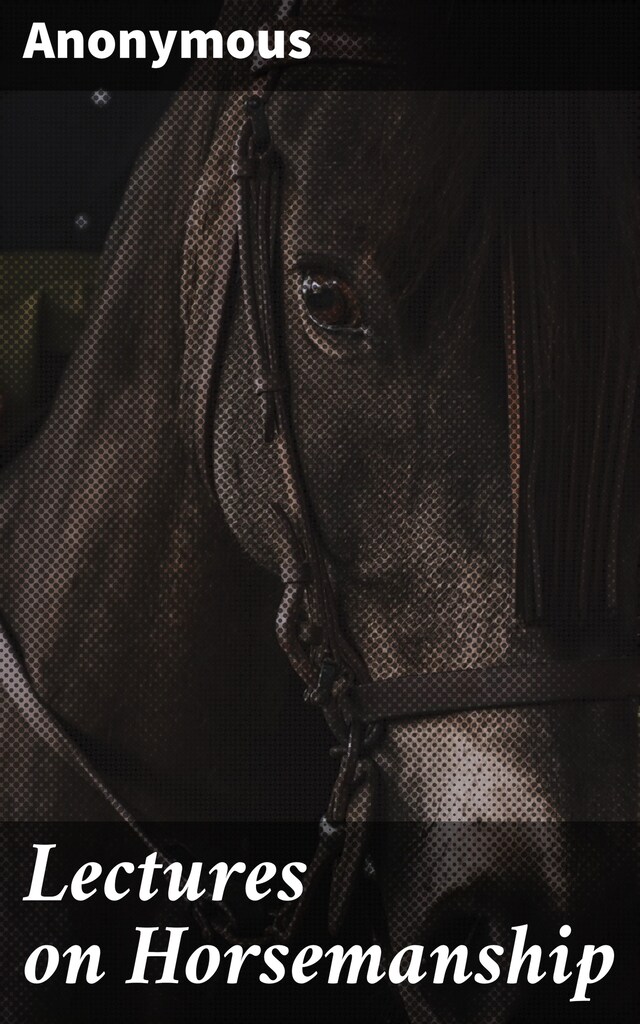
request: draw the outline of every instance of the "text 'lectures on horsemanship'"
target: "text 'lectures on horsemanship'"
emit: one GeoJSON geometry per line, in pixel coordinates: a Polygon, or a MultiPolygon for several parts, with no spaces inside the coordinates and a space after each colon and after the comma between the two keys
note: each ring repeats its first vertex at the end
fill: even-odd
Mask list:
{"type": "MultiPolygon", "coordinates": [[[[313,943],[295,951],[280,941],[269,945],[238,943],[222,949],[208,942],[194,949],[185,961],[181,954],[183,938],[189,927],[137,927],[138,944],[126,984],[204,984],[219,976],[228,984],[238,984],[240,977],[257,970],[259,983],[274,986],[288,977],[296,984],[305,985],[317,977],[321,969],[327,969],[327,984],[367,982],[376,985],[384,979],[395,985],[444,983],[490,985],[502,978],[509,984],[524,983],[535,986],[546,977],[555,985],[565,986],[568,1002],[590,1002],[593,987],[609,973],[616,957],[610,944],[574,946],[561,941],[548,952],[528,940],[528,924],[512,925],[510,943],[487,945],[472,953],[464,944],[451,948],[443,944],[430,951],[419,944],[406,946],[385,956],[380,945],[346,947],[336,944],[327,949],[313,943]],[[154,963],[163,967],[158,979],[151,968],[154,963]]],[[[292,861],[279,869],[271,861],[250,867],[242,861],[231,865],[221,861],[208,868],[200,862],[192,863],[187,872],[180,862],[163,863],[155,852],[148,854],[141,864],[125,861],[107,867],[93,860],[78,868],[65,886],[51,888],[46,873],[57,844],[33,844],[36,854],[29,892],[22,900],[39,903],[90,900],[100,892],[108,900],[115,903],[130,895],[145,903],[162,892],[171,901],[222,901],[231,876],[243,877],[246,899],[256,903],[274,892],[280,902],[290,903],[302,897],[306,864],[292,861]]],[[[24,976],[31,985],[42,985],[55,978],[64,978],[65,984],[97,984],[105,977],[98,943],[84,948],[76,944],[62,951],[47,941],[32,950],[24,965],[24,976]]],[[[572,926],[563,923],[559,928],[559,940],[570,940],[572,926]]]]}
{"type": "Polygon", "coordinates": [[[171,56],[178,54],[185,60],[210,58],[218,61],[228,56],[237,60],[246,60],[258,55],[262,60],[283,59],[305,60],[311,55],[310,32],[299,29],[288,32],[284,30],[261,30],[255,33],[240,29],[224,34],[217,30],[182,30],[174,29],[166,31],[133,29],[115,32],[99,29],[88,34],[76,29],[49,31],[45,22],[33,22],[23,53],[23,59],[67,60],[92,58],[102,60],[115,56],[119,59],[151,60],[151,69],[163,68],[171,56]]]}

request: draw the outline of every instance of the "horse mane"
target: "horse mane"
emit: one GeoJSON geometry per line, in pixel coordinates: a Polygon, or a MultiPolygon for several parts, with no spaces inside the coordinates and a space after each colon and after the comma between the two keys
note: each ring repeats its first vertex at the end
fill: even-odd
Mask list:
{"type": "Polygon", "coordinates": [[[525,622],[544,622],[558,630],[580,623],[587,629],[634,629],[638,610],[637,571],[639,542],[634,485],[638,456],[636,400],[640,351],[640,216],[636,94],[598,92],[417,94],[396,122],[385,126],[384,150],[388,160],[408,169],[392,226],[380,244],[380,260],[398,301],[419,302],[433,338],[461,308],[474,307],[479,317],[483,297],[478,271],[511,248],[515,275],[522,441],[518,555],[518,609],[525,622]]]}

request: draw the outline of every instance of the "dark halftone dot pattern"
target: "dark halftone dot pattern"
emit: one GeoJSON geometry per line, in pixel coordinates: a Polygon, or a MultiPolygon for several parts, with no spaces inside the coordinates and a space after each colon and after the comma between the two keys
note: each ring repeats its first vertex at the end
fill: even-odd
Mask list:
{"type": "MultiPolygon", "coordinates": [[[[512,489],[500,250],[490,207],[480,200],[492,172],[491,145],[477,151],[472,126],[491,98],[334,92],[275,94],[268,113],[283,172],[278,239],[279,319],[289,378],[292,417],[308,494],[338,599],[341,625],[364,658],[376,695],[386,692],[388,722],[373,756],[379,781],[376,819],[399,823],[373,861],[384,896],[392,947],[426,940],[441,926],[504,926],[528,886],[545,907],[563,908],[575,881],[561,821],[633,821],[637,807],[637,705],[633,699],[511,707],[514,691],[550,701],[581,678],[581,669],[556,657],[543,635],[525,633],[515,620],[512,489]],[[326,306],[310,308],[304,282],[310,278],[341,293],[338,330],[328,329],[326,306]],[[441,687],[437,702],[429,698],[432,679],[441,687]]],[[[177,99],[137,169],[109,243],[100,295],[45,429],[12,469],[2,506],[3,610],[37,693],[132,812],[142,820],[310,818],[320,811],[327,792],[327,735],[302,705],[300,688],[273,639],[282,563],[282,525],[273,503],[288,505],[275,442],[265,444],[244,300],[239,286],[236,239],[238,187],[231,171],[245,114],[244,96],[187,91],[177,99]]],[[[27,714],[7,706],[8,818],[48,820],[108,818],[110,808],[35,735],[27,714]]],[[[491,1024],[509,1020],[511,995],[495,990],[478,1020],[491,1024]]],[[[428,990],[406,992],[407,1013],[414,1022],[431,1020],[428,990]]]]}

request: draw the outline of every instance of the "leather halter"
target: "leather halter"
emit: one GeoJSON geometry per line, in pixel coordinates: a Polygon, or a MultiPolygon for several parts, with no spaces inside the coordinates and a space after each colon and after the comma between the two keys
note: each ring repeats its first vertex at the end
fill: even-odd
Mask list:
{"type": "MultiPolygon", "coordinates": [[[[461,709],[540,703],[541,693],[532,662],[522,678],[509,666],[430,676],[428,690],[411,679],[382,685],[374,683],[367,668],[342,626],[333,584],[306,484],[297,444],[286,358],[286,334],[279,303],[280,253],[278,232],[281,195],[282,162],[270,132],[268,109],[278,76],[271,72],[258,79],[244,103],[245,119],[240,131],[232,174],[237,184],[237,238],[244,311],[254,366],[255,393],[263,420],[262,444],[276,447],[280,478],[271,512],[279,530],[280,572],[284,591],[277,615],[277,637],[284,652],[305,685],[305,699],[321,708],[337,741],[333,753],[341,762],[326,816],[322,821],[320,846],[307,875],[307,891],[327,861],[334,861],[329,907],[329,927],[334,933],[340,927],[354,880],[365,854],[365,832],[375,802],[375,768],[371,754],[389,717],[412,717],[461,709]],[[305,644],[300,636],[303,611],[311,622],[311,642],[305,644]],[[456,675],[458,705],[448,692],[456,675]]],[[[521,453],[519,376],[513,256],[509,230],[503,224],[503,236],[509,240],[502,257],[502,291],[514,547],[519,534],[521,453]]],[[[603,693],[603,664],[566,666],[554,674],[554,700],[595,699],[603,693]]],[[[609,699],[628,695],[638,685],[630,679],[636,669],[621,673],[612,687],[607,679],[605,690],[609,699]]],[[[370,50],[343,47],[344,59],[376,59],[370,50]]],[[[305,902],[304,895],[283,933],[288,935],[305,902]]]]}

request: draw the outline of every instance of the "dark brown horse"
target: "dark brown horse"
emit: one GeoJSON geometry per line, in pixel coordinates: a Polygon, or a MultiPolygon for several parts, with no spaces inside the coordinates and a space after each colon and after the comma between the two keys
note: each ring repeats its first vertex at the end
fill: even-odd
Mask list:
{"type": "MultiPolygon", "coordinates": [[[[457,920],[504,924],[503,880],[560,906],[572,883],[568,847],[550,833],[560,822],[637,820],[637,525],[634,521],[638,299],[636,166],[628,98],[272,88],[269,81],[247,91],[183,91],[139,164],[110,241],[100,298],[45,429],[6,480],[2,516],[4,622],[32,690],[105,784],[77,781],[71,745],[57,738],[50,749],[35,705],[14,689],[7,703],[8,818],[48,820],[114,816],[113,793],[135,820],[314,819],[328,796],[327,732],[303,706],[289,661],[333,728],[342,761],[328,816],[330,829],[376,821],[412,823],[418,831],[384,831],[372,848],[392,948],[424,940],[457,920]],[[470,855],[464,825],[495,825],[470,855]]],[[[406,1006],[415,1021],[437,1019],[426,995],[407,990],[406,1006]]],[[[509,1020],[507,995],[476,1019],[509,1020]]]]}

